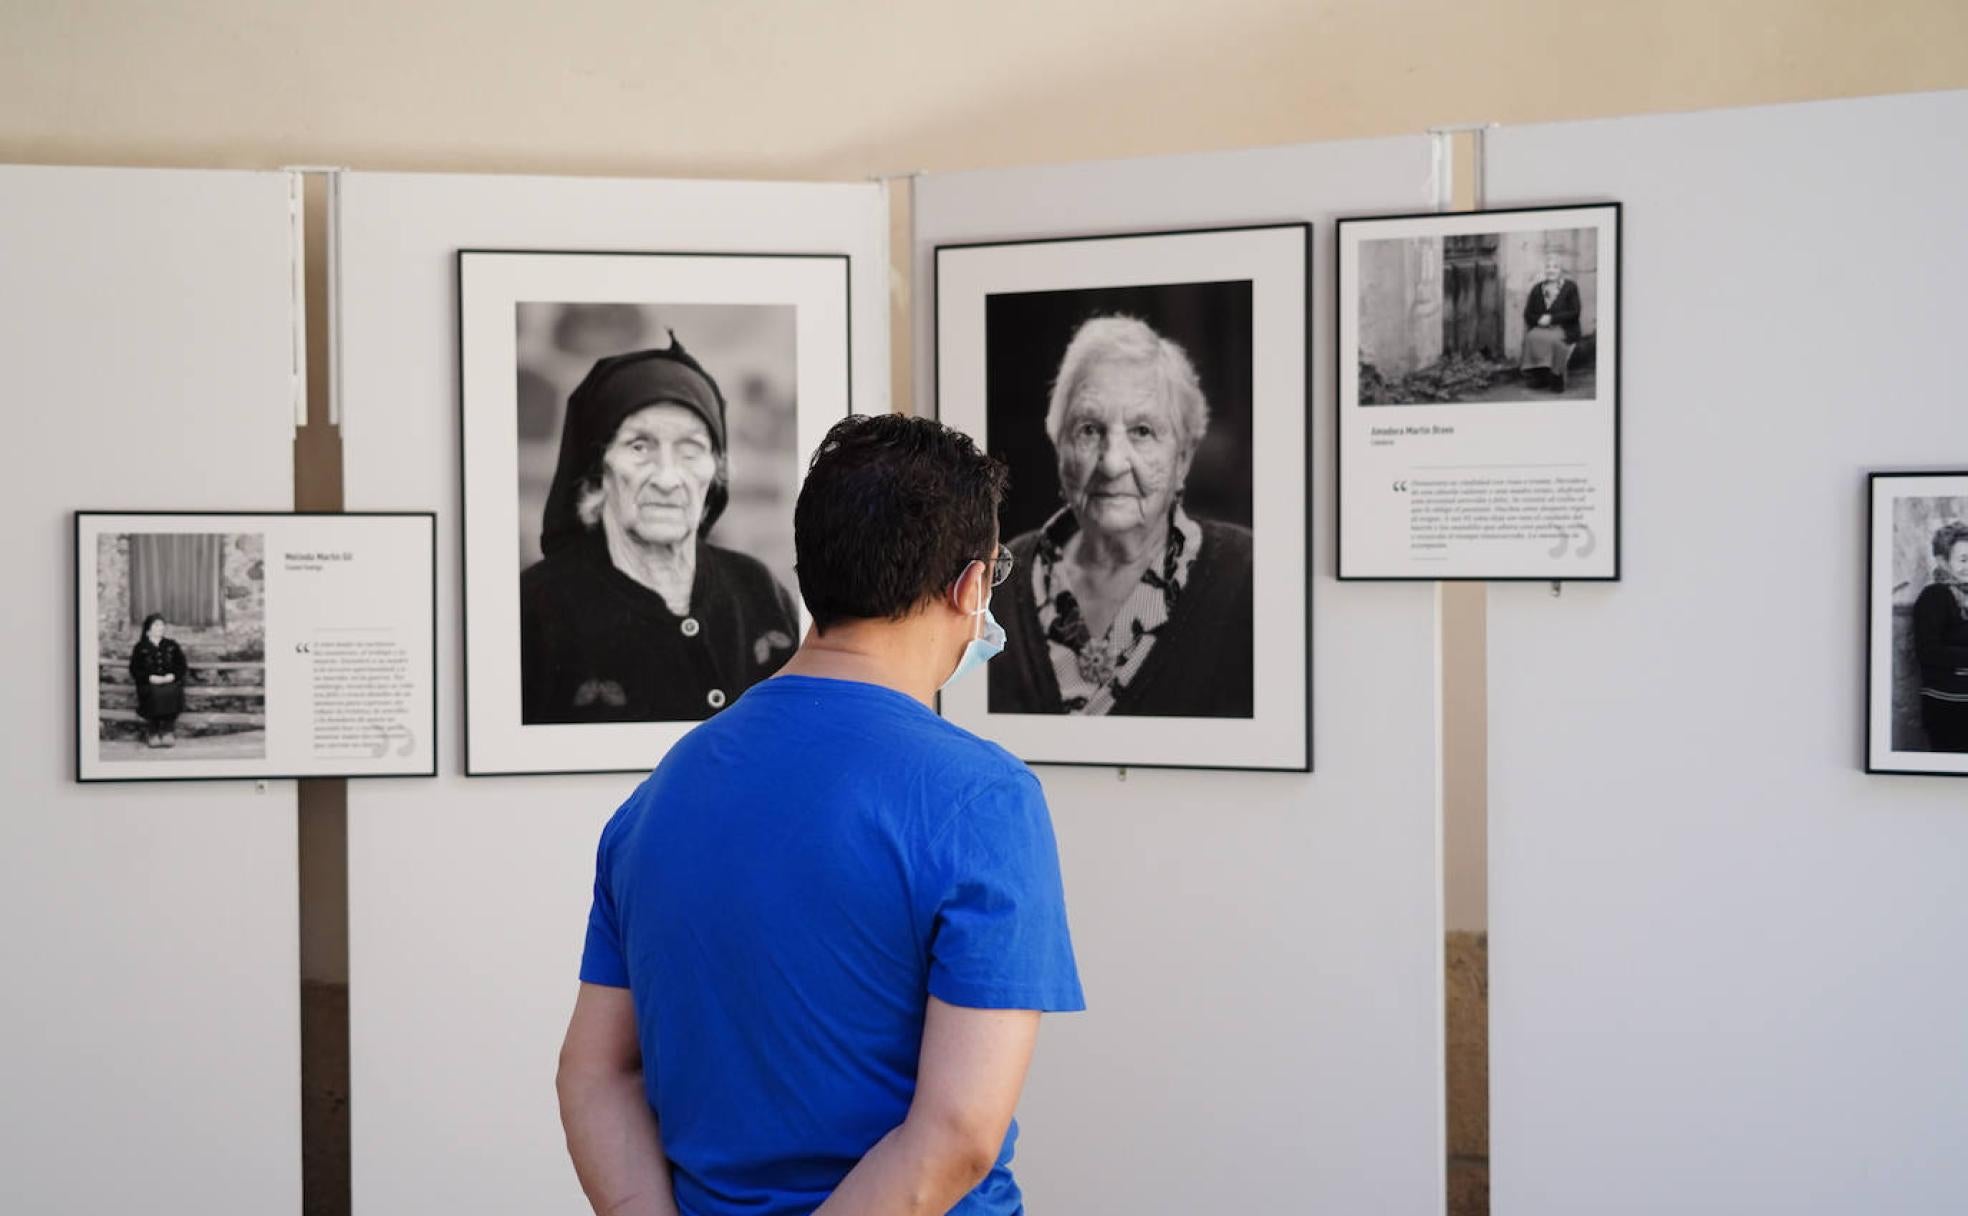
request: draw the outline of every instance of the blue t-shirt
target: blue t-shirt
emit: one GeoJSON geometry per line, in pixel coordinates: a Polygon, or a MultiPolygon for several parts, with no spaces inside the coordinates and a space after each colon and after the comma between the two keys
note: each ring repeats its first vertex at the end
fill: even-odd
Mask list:
{"type": "MultiPolygon", "coordinates": [[[[1050,818],[1037,778],[1010,753],[951,724],[903,693],[868,683],[784,675],[761,682],[677,744],[603,829],[581,980],[632,990],[647,1090],[671,1162],[675,1195],[684,1216],[805,1214],[821,1203],[878,1139],[902,1122],[912,1098],[928,995],[962,1007],[1083,1010],[1050,818]]],[[[1013,1123],[993,1171],[951,1212],[1003,1216],[1023,1210],[1009,1167],[1018,1130],[1013,1123]]]]}

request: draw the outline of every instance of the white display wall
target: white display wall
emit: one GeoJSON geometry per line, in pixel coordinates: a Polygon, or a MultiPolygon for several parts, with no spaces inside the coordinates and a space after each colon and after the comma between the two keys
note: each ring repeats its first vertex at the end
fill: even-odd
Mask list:
{"type": "Polygon", "coordinates": [[[1056,827],[1088,1012],[1047,1017],[1022,1105],[1016,1170],[1034,1211],[1070,1213],[1349,1212],[1435,1216],[1444,1201],[1437,600],[1432,585],[1337,584],[1332,572],[1332,217],[1429,209],[1437,198],[1430,139],[1417,136],[1243,152],[925,177],[915,188],[917,400],[926,411],[934,400],[933,246],[948,243],[1306,220],[1314,222],[1313,343],[1313,774],[1221,773],[1040,767],[1056,827]]]}
{"type": "Polygon", "coordinates": [[[634,775],[462,777],[456,253],[459,248],[841,252],[851,256],[852,394],[857,412],[888,411],[888,212],[881,187],[864,184],[788,184],[344,174],[339,185],[340,386],[348,508],[439,511],[439,779],[351,783],[348,803],[353,1196],[357,1216],[418,1211],[586,1212],[561,1137],[553,1089],[556,1055],[574,995],[599,828],[637,782],[634,775]]]}
{"type": "Polygon", "coordinates": [[[1957,93],[1499,130],[1488,138],[1487,202],[1495,207],[1616,198],[1625,204],[1625,581],[1615,586],[1493,586],[1489,599],[1492,1150],[1495,1210],[1514,1216],[1645,1213],[1932,1214],[1962,1210],[1968,1190],[1968,897],[1968,780],[1863,773],[1866,471],[1968,465],[1968,428],[1959,370],[1968,264],[1968,95],[1957,93]]]}
{"type": "Polygon", "coordinates": [[[301,1209],[296,794],[293,782],[76,784],[72,510],[287,510],[293,503],[294,249],[286,174],[5,167],[0,180],[0,366],[7,368],[11,437],[0,449],[0,515],[8,521],[9,635],[4,717],[8,775],[0,831],[0,1136],[0,1208],[8,1212],[175,1212],[261,1216],[301,1209]]]}

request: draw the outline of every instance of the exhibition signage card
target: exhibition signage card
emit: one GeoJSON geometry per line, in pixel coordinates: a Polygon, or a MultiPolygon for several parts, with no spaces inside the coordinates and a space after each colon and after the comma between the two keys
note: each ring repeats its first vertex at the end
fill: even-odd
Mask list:
{"type": "Polygon", "coordinates": [[[1345,220],[1338,221],[1338,574],[1347,579],[1615,580],[1620,576],[1619,359],[1619,204],[1345,220]]]}
{"type": "Polygon", "coordinates": [[[87,781],[346,776],[427,776],[435,774],[434,516],[419,514],[76,513],[77,779],[87,781]]]}

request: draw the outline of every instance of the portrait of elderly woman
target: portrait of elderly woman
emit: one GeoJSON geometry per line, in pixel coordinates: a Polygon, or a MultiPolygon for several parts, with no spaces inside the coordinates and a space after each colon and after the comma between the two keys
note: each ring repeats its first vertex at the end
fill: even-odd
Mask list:
{"type": "Polygon", "coordinates": [[[671,334],[669,345],[600,357],[567,399],[554,469],[539,526],[540,559],[520,572],[521,720],[527,724],[667,721],[705,719],[784,664],[798,639],[797,602],[763,562],[705,539],[731,500],[731,422],[725,393],[710,372],[671,334]]]}
{"type": "MultiPolygon", "coordinates": [[[[1057,479],[1057,501],[1041,524],[1008,540],[1012,569],[993,597],[993,612],[1008,634],[1006,652],[988,667],[990,713],[1249,718],[1253,705],[1252,534],[1245,526],[1207,517],[1191,507],[1191,480],[1212,422],[1212,410],[1191,352],[1138,316],[1116,311],[1088,317],[1073,328],[1044,401],[1025,411],[1022,427],[1042,430],[1057,479]]],[[[1014,403],[998,401],[993,391],[992,432],[1012,425],[1014,403]]],[[[1223,356],[1248,362],[1248,349],[1223,356]]]]}

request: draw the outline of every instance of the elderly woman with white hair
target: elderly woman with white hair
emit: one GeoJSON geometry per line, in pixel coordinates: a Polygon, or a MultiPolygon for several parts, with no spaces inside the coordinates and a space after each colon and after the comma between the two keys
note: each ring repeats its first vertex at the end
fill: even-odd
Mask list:
{"type": "Polygon", "coordinates": [[[1581,339],[1581,300],[1577,283],[1565,275],[1559,256],[1552,254],[1546,256],[1541,278],[1528,289],[1523,312],[1525,331],[1520,354],[1520,365],[1527,387],[1561,393],[1565,391],[1571,355],[1581,339]]]}
{"type": "Polygon", "coordinates": [[[1180,346],[1135,317],[1099,316],[1082,323],[1067,346],[1052,391],[1045,423],[1057,457],[1063,505],[1041,528],[1010,540],[1015,572],[994,594],[993,611],[1008,632],[1007,650],[989,669],[989,711],[1011,713],[1209,717],[1251,717],[1253,672],[1251,533],[1235,525],[1193,518],[1183,507],[1184,484],[1210,416],[1193,364],[1180,346]]]}

